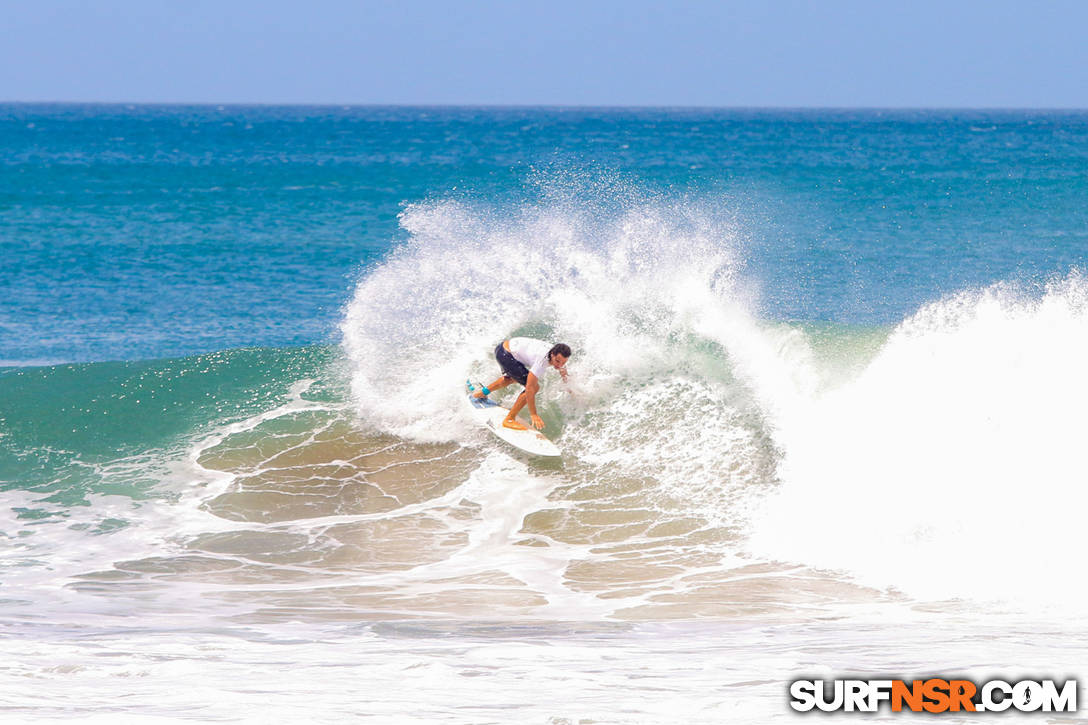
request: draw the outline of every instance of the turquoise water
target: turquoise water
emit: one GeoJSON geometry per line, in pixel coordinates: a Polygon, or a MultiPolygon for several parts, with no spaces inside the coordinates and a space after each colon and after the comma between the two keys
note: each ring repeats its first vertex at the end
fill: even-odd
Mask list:
{"type": "Polygon", "coordinates": [[[1080,442],[1088,399],[1088,114],[1070,112],[109,106],[0,104],[0,585],[0,608],[15,638],[8,684],[21,717],[63,717],[71,687],[82,693],[82,714],[244,719],[267,689],[313,700],[318,714],[461,721],[466,676],[475,684],[472,719],[621,721],[766,722],[786,715],[784,682],[817,666],[904,676],[1033,666],[1030,675],[1087,661],[1088,635],[1076,626],[1083,585],[1038,567],[1037,551],[1076,551],[1086,498],[1080,442]],[[473,426],[460,398],[464,378],[492,379],[494,342],[519,333],[567,341],[574,349],[569,388],[548,379],[538,402],[547,430],[565,452],[558,465],[523,459],[473,426]],[[322,678],[329,662],[345,683],[382,677],[384,693],[361,705],[322,678]],[[127,704],[106,695],[117,677],[149,679],[127,704]],[[471,666],[474,651],[494,653],[507,669],[471,666]],[[396,663],[396,678],[367,669],[367,660],[396,663]],[[219,687],[214,709],[188,693],[219,687]],[[283,662],[306,674],[294,678],[258,662],[283,662]],[[236,685],[208,683],[209,667],[236,685]],[[639,672],[657,662],[650,687],[639,672]]]}
{"type": "Polygon", "coordinates": [[[190,440],[193,433],[204,430],[212,423],[253,415],[269,407],[284,395],[283,381],[323,374],[334,354],[328,347],[234,349],[177,359],[70,364],[44,367],[9,368],[0,373],[0,397],[4,402],[2,417],[4,436],[0,443],[0,479],[4,486],[52,493],[50,499],[70,505],[84,502],[86,493],[121,493],[142,497],[156,485],[162,472],[156,468],[135,466],[113,471],[97,467],[122,458],[169,450],[190,440]]]}
{"type": "MultiPolygon", "coordinates": [[[[4,375],[6,445],[94,451],[151,447],[238,407],[282,379],[293,353],[226,352],[243,347],[277,348],[337,344],[342,310],[358,280],[411,236],[397,221],[408,204],[464,203],[495,229],[535,208],[558,208],[582,225],[590,245],[607,246],[598,226],[640,205],[698,211],[703,223],[728,229],[740,272],[759,291],[751,306],[763,319],[878,329],[894,325],[922,305],[954,292],[1010,281],[1037,287],[1084,265],[1088,249],[1088,115],[1064,112],[675,110],[0,105],[0,284],[0,362],[9,366],[130,361],[123,365],[47,368],[4,375]],[[149,376],[159,380],[169,400],[160,408],[130,409],[125,389],[149,376]],[[260,357],[256,367],[217,365],[219,358],[260,357]],[[123,432],[149,409],[152,416],[136,437],[123,432]],[[135,362],[211,353],[220,355],[162,364],[135,362]],[[53,435],[23,440],[23,430],[55,428],[53,435]]],[[[462,263],[479,264],[470,239],[462,263]]]]}
{"type": "Polygon", "coordinates": [[[338,312],[359,275],[405,238],[396,217],[406,204],[446,198],[472,202],[499,216],[546,199],[559,188],[573,194],[576,205],[602,217],[639,200],[697,202],[738,222],[749,273],[764,291],[762,313],[770,318],[892,324],[923,303],[960,288],[1013,278],[1035,280],[1082,264],[1087,212],[1082,202],[1088,177],[1088,117],[1077,113],[620,110],[65,106],[5,105],[0,107],[0,248],[4,254],[3,359],[10,364],[170,357],[250,345],[273,347],[334,341],[338,312]]]}

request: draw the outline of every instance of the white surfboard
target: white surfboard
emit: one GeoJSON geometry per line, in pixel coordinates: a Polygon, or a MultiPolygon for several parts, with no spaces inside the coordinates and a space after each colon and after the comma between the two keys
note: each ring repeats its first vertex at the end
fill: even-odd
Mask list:
{"type": "Polygon", "coordinates": [[[529,454],[544,457],[557,457],[561,455],[560,449],[541,432],[529,426],[524,430],[517,430],[504,427],[502,423],[510,409],[487,398],[474,398],[471,387],[467,395],[474,416],[478,422],[502,440],[529,454]]]}

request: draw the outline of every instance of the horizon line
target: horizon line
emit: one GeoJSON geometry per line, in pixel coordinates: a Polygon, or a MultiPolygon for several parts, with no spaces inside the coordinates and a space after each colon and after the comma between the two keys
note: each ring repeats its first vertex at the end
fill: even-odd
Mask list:
{"type": "Polygon", "coordinates": [[[623,110],[738,111],[957,111],[992,112],[1030,111],[1039,112],[1088,112],[1088,106],[925,106],[899,105],[883,106],[869,105],[847,106],[823,105],[722,105],[634,104],[630,105],[606,104],[509,103],[442,103],[328,102],[205,101],[34,100],[0,100],[0,105],[17,106],[85,106],[204,107],[218,108],[235,107],[302,108],[361,108],[529,110],[623,110]]]}

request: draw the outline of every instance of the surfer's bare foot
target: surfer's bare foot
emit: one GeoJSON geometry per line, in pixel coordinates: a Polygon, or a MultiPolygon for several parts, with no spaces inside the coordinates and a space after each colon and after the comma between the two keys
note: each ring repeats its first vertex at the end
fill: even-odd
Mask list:
{"type": "Polygon", "coordinates": [[[525,426],[516,420],[504,419],[502,425],[506,428],[517,430],[527,430],[526,426],[525,426]]]}
{"type": "Polygon", "coordinates": [[[472,393],[472,394],[474,398],[478,398],[478,399],[486,397],[485,392],[484,394],[482,390],[477,390],[472,393]]]}

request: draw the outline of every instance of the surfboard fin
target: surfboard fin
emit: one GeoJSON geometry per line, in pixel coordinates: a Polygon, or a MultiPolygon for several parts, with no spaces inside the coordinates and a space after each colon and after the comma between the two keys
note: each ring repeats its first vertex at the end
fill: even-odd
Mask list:
{"type": "MultiPolygon", "coordinates": [[[[477,383],[478,389],[482,392],[485,397],[489,395],[491,391],[484,385],[480,383],[477,383]]],[[[477,389],[470,380],[466,380],[466,384],[470,392],[475,392],[477,389]]]]}

